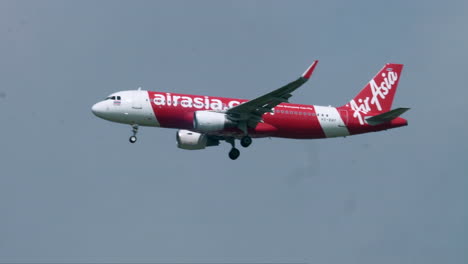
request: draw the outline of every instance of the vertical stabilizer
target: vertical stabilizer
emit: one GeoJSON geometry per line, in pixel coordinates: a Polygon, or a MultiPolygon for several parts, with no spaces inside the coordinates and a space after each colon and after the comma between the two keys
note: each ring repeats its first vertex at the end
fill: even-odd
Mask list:
{"type": "Polygon", "coordinates": [[[396,92],[400,77],[403,68],[403,64],[398,64],[388,63],[380,70],[360,92],[356,97],[349,102],[346,106],[352,108],[352,110],[357,111],[379,113],[387,112],[391,109],[392,103],[396,92]]]}

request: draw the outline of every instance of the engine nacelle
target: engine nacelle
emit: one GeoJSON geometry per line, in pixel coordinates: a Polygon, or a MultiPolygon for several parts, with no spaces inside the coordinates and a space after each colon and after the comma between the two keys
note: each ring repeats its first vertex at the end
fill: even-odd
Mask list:
{"type": "Polygon", "coordinates": [[[203,149],[209,146],[215,146],[219,145],[219,140],[208,137],[206,134],[203,134],[187,130],[179,130],[176,135],[177,141],[177,147],[188,150],[198,150],[203,149]]]}
{"type": "Polygon", "coordinates": [[[207,111],[196,111],[194,114],[194,129],[205,132],[222,130],[229,127],[235,127],[236,123],[232,121],[227,118],[226,114],[222,113],[213,112],[207,111]]]}
{"type": "Polygon", "coordinates": [[[206,135],[195,132],[194,132],[187,130],[179,130],[176,135],[177,141],[177,147],[188,150],[197,150],[206,148],[208,139],[206,135]]]}

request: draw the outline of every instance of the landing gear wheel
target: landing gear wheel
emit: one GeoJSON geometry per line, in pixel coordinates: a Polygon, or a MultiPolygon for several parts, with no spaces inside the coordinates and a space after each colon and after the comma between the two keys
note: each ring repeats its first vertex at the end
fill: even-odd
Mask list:
{"type": "Polygon", "coordinates": [[[241,138],[240,143],[242,147],[246,148],[252,144],[252,138],[248,136],[245,136],[241,138]]]}
{"type": "Polygon", "coordinates": [[[233,160],[236,160],[240,155],[240,151],[236,148],[232,148],[229,153],[229,158],[233,160]]]}
{"type": "Polygon", "coordinates": [[[133,125],[132,126],[132,131],[133,135],[129,138],[130,143],[134,143],[138,140],[137,139],[136,135],[138,131],[138,126],[139,125],[135,124],[133,125]]]}

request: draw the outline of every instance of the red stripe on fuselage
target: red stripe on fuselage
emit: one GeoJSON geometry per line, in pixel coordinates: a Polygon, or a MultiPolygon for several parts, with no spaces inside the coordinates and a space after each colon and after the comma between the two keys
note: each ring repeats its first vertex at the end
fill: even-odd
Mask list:
{"type": "Polygon", "coordinates": [[[288,104],[284,103],[275,107],[275,114],[265,114],[262,119],[267,123],[279,128],[275,136],[278,137],[304,139],[321,138],[326,137],[319,123],[315,109],[312,105],[288,104]]]}
{"type": "MultiPolygon", "coordinates": [[[[181,129],[193,129],[194,111],[221,110],[225,110],[244,102],[249,101],[244,99],[191,95],[171,93],[153,92],[149,91],[148,93],[154,113],[161,127],[181,129]]],[[[305,105],[284,103],[274,107],[274,113],[268,113],[263,115],[263,119],[264,123],[260,123],[254,128],[249,128],[249,135],[253,137],[277,137],[303,139],[307,139],[322,138],[326,137],[319,122],[314,105],[305,105]]],[[[336,108],[351,135],[359,134],[384,130],[407,125],[407,121],[402,118],[398,118],[388,123],[376,126],[371,126],[367,124],[360,124],[356,118],[353,118],[353,112],[347,107],[336,108]]],[[[212,134],[235,136],[242,136],[243,132],[238,129],[233,128],[220,131],[212,134]]],[[[369,117],[374,114],[368,113],[369,117]]]]}
{"type": "MultiPolygon", "coordinates": [[[[193,129],[193,116],[195,111],[218,110],[224,110],[249,100],[219,97],[203,96],[148,91],[150,102],[155,115],[161,127],[183,129],[193,129]]],[[[309,105],[289,104],[283,103],[274,108],[275,112],[264,114],[263,117],[264,123],[259,123],[255,129],[249,129],[249,134],[253,137],[266,137],[270,136],[274,137],[295,138],[301,139],[312,138],[321,138],[325,137],[318,120],[313,106],[309,105]]],[[[237,129],[228,129],[225,131],[220,131],[216,134],[242,135],[241,131],[237,129]]]]}

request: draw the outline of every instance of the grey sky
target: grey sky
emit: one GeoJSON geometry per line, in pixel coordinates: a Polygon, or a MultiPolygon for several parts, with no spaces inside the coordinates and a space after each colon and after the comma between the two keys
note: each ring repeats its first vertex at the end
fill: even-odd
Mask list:
{"type": "Polygon", "coordinates": [[[0,262],[299,262],[322,263],[468,263],[468,185],[466,79],[468,6],[466,1],[342,1],[1,1],[0,2],[0,136],[0,262]],[[174,129],[141,128],[137,145],[129,144],[130,127],[100,120],[91,114],[90,106],[112,92],[136,88],[231,97],[252,98],[272,90],[296,78],[315,58],[320,60],[313,78],[294,94],[292,102],[325,105],[339,105],[352,98],[386,61],[405,64],[394,106],[413,108],[404,116],[409,119],[409,127],[378,133],[338,139],[301,141],[280,139],[255,140],[251,148],[243,149],[240,159],[234,162],[227,158],[228,144],[198,152],[176,149],[174,129]]]}

